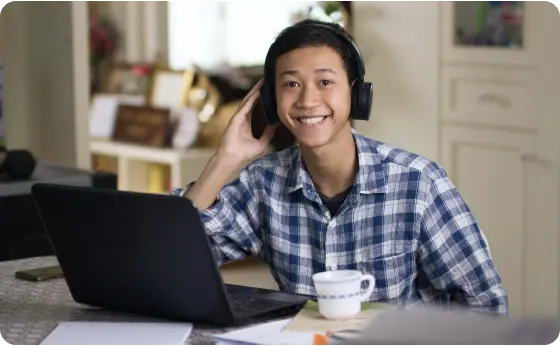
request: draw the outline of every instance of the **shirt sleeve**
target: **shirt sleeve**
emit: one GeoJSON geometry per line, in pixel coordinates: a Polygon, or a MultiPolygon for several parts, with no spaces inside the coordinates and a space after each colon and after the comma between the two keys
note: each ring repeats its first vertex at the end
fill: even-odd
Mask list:
{"type": "Polygon", "coordinates": [[[452,301],[466,306],[472,310],[504,314],[508,314],[508,298],[497,270],[493,262],[487,242],[476,221],[471,211],[454,186],[444,171],[439,169],[431,183],[426,201],[426,208],[423,216],[420,240],[420,265],[435,290],[448,294],[452,301]]]}
{"type": "MultiPolygon", "coordinates": [[[[262,242],[260,232],[261,221],[260,204],[249,169],[245,168],[240,171],[239,177],[224,186],[218,195],[214,204],[205,210],[200,212],[201,220],[205,227],[210,240],[211,246],[219,266],[230,261],[238,260],[251,255],[259,255],[262,248],[262,242]]],[[[187,191],[194,183],[187,185],[187,191]]]]}

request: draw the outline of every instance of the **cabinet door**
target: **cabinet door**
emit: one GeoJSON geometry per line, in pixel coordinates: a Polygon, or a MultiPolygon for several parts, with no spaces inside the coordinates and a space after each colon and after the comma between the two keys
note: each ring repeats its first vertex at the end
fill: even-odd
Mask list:
{"type": "Polygon", "coordinates": [[[528,236],[529,220],[533,220],[531,203],[535,201],[532,172],[525,158],[535,151],[535,139],[533,135],[478,129],[444,126],[442,134],[442,164],[460,193],[471,209],[488,241],[492,255],[508,294],[510,305],[510,313],[516,315],[524,313],[526,302],[527,249],[526,245],[528,236]]]}
{"type": "Polygon", "coordinates": [[[537,85],[537,74],[534,70],[491,67],[469,67],[452,65],[442,67],[440,76],[441,84],[441,100],[442,120],[447,123],[490,126],[501,129],[516,128],[517,130],[532,131],[538,130],[539,123],[537,98],[538,94],[537,85]]]}
{"type": "Polygon", "coordinates": [[[442,22],[441,33],[443,60],[446,62],[479,63],[534,66],[536,62],[537,21],[535,17],[537,2],[530,2],[516,1],[512,2],[462,1],[441,2],[441,16],[442,22]]]}

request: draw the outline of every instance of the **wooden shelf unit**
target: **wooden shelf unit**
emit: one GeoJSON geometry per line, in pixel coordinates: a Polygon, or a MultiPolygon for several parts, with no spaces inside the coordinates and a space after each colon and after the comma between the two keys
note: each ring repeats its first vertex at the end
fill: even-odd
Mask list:
{"type": "Polygon", "coordinates": [[[90,151],[93,156],[116,160],[115,170],[118,175],[118,189],[128,191],[166,193],[173,188],[183,186],[197,179],[202,172],[208,161],[216,150],[212,148],[196,148],[188,149],[158,148],[115,142],[101,139],[90,141],[90,151]],[[168,186],[156,188],[152,185],[155,174],[162,175],[168,175],[167,184],[160,182],[168,186]]]}

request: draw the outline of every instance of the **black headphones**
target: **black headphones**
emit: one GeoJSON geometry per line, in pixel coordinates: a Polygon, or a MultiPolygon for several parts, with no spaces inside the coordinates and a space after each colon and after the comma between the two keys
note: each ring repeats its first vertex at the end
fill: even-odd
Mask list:
{"type": "MultiPolygon", "coordinates": [[[[371,108],[371,104],[373,93],[373,88],[372,83],[364,82],[365,74],[365,69],[363,60],[360,51],[354,41],[344,32],[324,24],[318,23],[309,23],[298,26],[312,26],[327,29],[340,37],[347,42],[350,46],[357,69],[358,77],[353,84],[351,94],[351,105],[350,118],[356,120],[369,120],[371,108]]],[[[263,111],[267,120],[271,124],[278,123],[280,120],[277,113],[277,108],[275,94],[275,89],[273,81],[267,80],[270,75],[266,70],[264,83],[260,90],[260,95],[263,111]]],[[[268,66],[267,61],[264,66],[268,66]]]]}

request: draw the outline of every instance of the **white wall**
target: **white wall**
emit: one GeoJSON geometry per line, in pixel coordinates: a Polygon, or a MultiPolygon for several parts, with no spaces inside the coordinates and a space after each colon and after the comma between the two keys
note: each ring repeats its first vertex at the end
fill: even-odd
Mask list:
{"type": "MultiPolygon", "coordinates": [[[[4,120],[2,114],[3,91],[2,90],[3,85],[2,85],[4,78],[4,73],[2,67],[0,67],[0,145],[2,145],[5,139],[4,132],[4,120]]],[[[5,38],[4,32],[6,32],[5,26],[7,21],[4,18],[7,16],[0,15],[0,64],[2,64],[4,59],[4,53],[6,49],[5,38]]],[[[3,2],[0,6],[6,5],[3,2]]]]}
{"type": "Polygon", "coordinates": [[[223,48],[226,44],[223,32],[224,24],[222,19],[223,15],[220,10],[223,7],[222,2],[204,1],[170,1],[167,6],[168,14],[168,23],[165,24],[168,31],[168,41],[169,53],[168,57],[169,65],[175,69],[191,68],[193,64],[206,68],[221,64],[225,59],[223,48]]]}
{"type": "Polygon", "coordinates": [[[5,22],[0,35],[5,45],[2,53],[5,66],[5,89],[4,114],[6,118],[6,140],[8,148],[28,148],[38,158],[78,167],[89,168],[88,110],[89,106],[89,80],[87,14],[87,6],[85,2],[50,2],[12,2],[5,6],[1,14],[5,22]]]}
{"type": "Polygon", "coordinates": [[[356,121],[355,128],[365,135],[425,156],[433,160],[438,160],[438,101],[439,23],[437,2],[353,2],[353,35],[363,54],[366,68],[366,79],[374,84],[374,95],[370,122],[356,121]]]}
{"type": "Polygon", "coordinates": [[[189,68],[194,64],[206,68],[212,68],[225,63],[234,66],[249,66],[263,64],[268,49],[280,31],[291,24],[293,14],[305,9],[309,6],[316,5],[316,1],[268,1],[264,2],[244,1],[218,2],[212,1],[169,1],[168,5],[169,55],[169,63],[172,68],[178,69],[189,68]]]}

